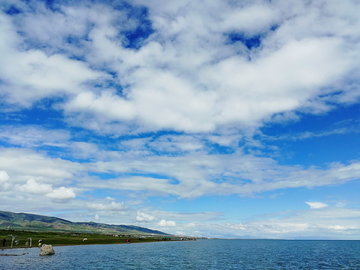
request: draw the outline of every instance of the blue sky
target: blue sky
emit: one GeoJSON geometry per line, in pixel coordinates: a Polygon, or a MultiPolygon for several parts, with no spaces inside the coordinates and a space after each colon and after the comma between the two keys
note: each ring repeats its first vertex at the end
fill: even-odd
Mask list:
{"type": "Polygon", "coordinates": [[[143,1],[31,1],[5,0],[0,3],[0,196],[1,210],[51,215],[75,221],[90,221],[114,224],[132,224],[175,234],[212,237],[311,239],[360,239],[360,139],[360,90],[359,86],[360,52],[360,20],[358,16],[359,4],[356,0],[328,1],[277,0],[273,1],[143,1]]]}

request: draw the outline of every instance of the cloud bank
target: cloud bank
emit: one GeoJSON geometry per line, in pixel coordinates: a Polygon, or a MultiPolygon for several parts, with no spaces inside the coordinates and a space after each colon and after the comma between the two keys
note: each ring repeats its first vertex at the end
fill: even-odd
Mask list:
{"type": "Polygon", "coordinates": [[[360,174],[360,164],[355,136],[360,129],[357,106],[359,102],[360,34],[359,3],[353,0],[335,1],[276,0],[195,2],[191,1],[80,1],[76,3],[36,1],[4,1],[0,3],[0,182],[1,204],[8,210],[54,214],[82,221],[92,219],[113,223],[131,222],[187,233],[196,232],[205,236],[292,237],[315,236],[321,232],[324,237],[358,236],[357,202],[351,202],[353,208],[348,207],[343,190],[339,204],[333,203],[331,194],[324,198],[318,190],[357,185],[360,174]],[[231,211],[232,205],[243,205],[243,198],[268,198],[276,201],[296,191],[302,194],[303,190],[314,190],[314,194],[287,201],[288,209],[278,206],[276,210],[265,207],[264,214],[289,212],[289,216],[258,220],[242,210],[247,217],[241,218],[231,211]],[[343,223],[340,209],[349,214],[343,223]],[[208,202],[207,197],[217,201],[221,207],[208,202]],[[347,147],[340,151],[335,148],[340,143],[347,147]],[[328,213],[334,213],[335,221],[328,219],[328,213]],[[219,202],[233,198],[238,198],[225,204],[219,202]],[[199,202],[189,207],[189,201],[199,202]],[[304,201],[311,208],[305,210],[304,201]],[[321,215],[317,223],[315,213],[321,215]]]}

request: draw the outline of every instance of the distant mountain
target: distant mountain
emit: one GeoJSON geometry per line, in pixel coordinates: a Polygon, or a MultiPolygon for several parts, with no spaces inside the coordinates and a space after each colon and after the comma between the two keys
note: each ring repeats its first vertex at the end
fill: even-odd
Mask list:
{"type": "Polygon", "coordinates": [[[8,212],[6,211],[0,211],[0,229],[4,229],[8,228],[18,230],[47,231],[77,232],[86,232],[110,234],[146,234],[167,235],[166,233],[141,227],[129,225],[111,225],[102,223],[88,222],[73,222],[63,219],[55,217],[45,216],[32,214],[8,212]]]}

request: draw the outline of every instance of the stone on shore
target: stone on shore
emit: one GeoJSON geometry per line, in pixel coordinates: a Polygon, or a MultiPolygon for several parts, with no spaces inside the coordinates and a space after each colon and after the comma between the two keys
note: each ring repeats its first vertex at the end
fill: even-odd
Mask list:
{"type": "Polygon", "coordinates": [[[51,255],[55,254],[55,252],[52,246],[53,245],[47,245],[45,244],[41,246],[40,253],[39,255],[42,256],[51,255]]]}

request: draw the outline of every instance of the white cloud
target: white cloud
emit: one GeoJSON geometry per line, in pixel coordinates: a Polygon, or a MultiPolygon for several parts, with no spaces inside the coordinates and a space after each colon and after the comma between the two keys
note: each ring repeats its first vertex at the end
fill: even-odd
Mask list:
{"type": "Polygon", "coordinates": [[[2,183],[8,181],[9,177],[10,178],[6,171],[0,171],[0,183],[2,183]]]}
{"type": "Polygon", "coordinates": [[[202,149],[204,147],[200,140],[197,138],[193,136],[162,136],[155,141],[148,143],[148,146],[156,150],[157,151],[174,152],[187,151],[194,151],[202,149]]]}
{"type": "Polygon", "coordinates": [[[95,172],[109,173],[118,172],[142,172],[144,176],[127,176],[98,181],[88,180],[78,184],[84,188],[110,188],[116,190],[126,190],[156,192],[160,194],[171,194],[183,198],[194,198],[212,194],[225,195],[234,194],[249,195],[279,189],[305,187],[310,188],[343,183],[360,178],[360,164],[356,161],[347,165],[334,163],[325,168],[306,168],[299,166],[285,166],[278,165],[275,159],[264,157],[259,157],[238,151],[232,154],[213,154],[193,152],[182,156],[164,156],[135,154],[112,156],[112,162],[99,162],[91,164],[91,170],[95,172]],[[219,182],[215,179],[227,179],[219,182]],[[151,175],[156,173],[157,177],[151,175]]]}
{"type": "MultiPolygon", "coordinates": [[[[105,4],[91,5],[81,3],[73,6],[58,5],[59,10],[53,11],[41,3],[20,3],[24,12],[13,16],[0,13],[0,67],[1,99],[10,111],[20,109],[13,104],[57,111],[70,127],[85,127],[98,133],[89,140],[82,139],[84,132],[45,129],[39,126],[20,127],[15,125],[0,129],[0,139],[15,148],[0,148],[0,172],[1,194],[5,207],[24,207],[28,201],[32,208],[40,209],[43,203],[36,194],[46,194],[41,200],[47,200],[53,209],[62,210],[56,202],[65,202],[75,198],[61,212],[83,209],[84,201],[76,199],[82,191],[109,190],[112,197],[91,200],[87,205],[90,219],[98,218],[97,211],[101,212],[102,219],[112,220],[113,212],[129,214],[128,221],[144,221],[188,233],[192,231],[207,233],[214,231],[245,235],[263,236],[273,234],[279,237],[295,234],[299,235],[338,232],[349,233],[360,226],[346,215],[347,224],[341,220],[341,214],[322,202],[307,202],[311,209],[294,215],[290,218],[237,223],[216,223],[207,226],[204,221],[220,220],[223,214],[216,212],[186,213],[165,212],[139,208],[131,209],[123,203],[116,203],[115,198],[119,193],[137,200],[138,207],[146,196],[171,195],[176,198],[196,198],[201,196],[238,194],[244,196],[279,189],[336,185],[360,179],[360,163],[355,161],[308,167],[279,165],[276,154],[265,156],[261,150],[247,150],[247,146],[263,149],[267,147],[253,137],[265,122],[282,122],[292,119],[301,120],[302,113],[317,114],[332,110],[342,103],[356,102],[360,96],[358,84],[360,37],[359,3],[350,0],[338,1],[329,0],[307,1],[298,0],[258,1],[162,1],[135,0],[134,2],[148,7],[148,18],[153,31],[149,37],[142,40],[139,48],[135,49],[123,47],[128,40],[124,33],[146,25],[130,16],[127,11],[115,10],[105,4]],[[260,45],[250,48],[243,40],[233,41],[230,36],[255,40],[260,45]],[[213,143],[223,146],[227,154],[219,154],[213,143]],[[47,104],[47,99],[59,100],[51,108],[47,104]],[[321,223],[316,223],[315,213],[321,215],[321,223]],[[104,134],[114,135],[108,140],[100,137],[104,134]],[[329,219],[330,215],[337,215],[337,221],[329,219]],[[57,146],[59,152],[48,150],[57,146]],[[151,135],[144,139],[144,132],[151,135]]],[[[344,133],[344,128],[328,133],[301,133],[299,139],[344,133]]],[[[344,210],[350,216],[350,210],[344,210]]]]}
{"type": "MultiPolygon", "coordinates": [[[[334,16],[329,17],[325,14],[312,12],[319,6],[306,6],[297,1],[297,8],[288,6],[281,2],[270,4],[231,7],[216,1],[201,8],[195,4],[184,5],[180,14],[176,7],[172,17],[162,9],[152,6],[152,18],[156,32],[146,44],[136,52],[122,48],[102,34],[94,35],[94,45],[111,47],[111,58],[122,77],[123,82],[129,85],[126,97],[120,97],[109,91],[104,91],[100,94],[89,92],[80,93],[63,107],[69,113],[91,113],[99,126],[118,120],[122,121],[135,120],[151,129],[159,129],[168,128],[181,131],[196,132],[207,132],[230,123],[238,123],[251,126],[260,124],[276,113],[289,112],[310,106],[315,111],[331,109],[321,102],[308,102],[315,98],[348,73],[358,62],[355,46],[347,49],[348,43],[339,29],[324,26],[331,35],[313,27],[305,33],[302,29],[304,21],[311,20],[313,25],[318,25],[320,21],[332,22],[340,19],[336,10],[332,9],[334,16]],[[244,49],[238,54],[233,45],[226,44],[224,37],[230,26],[236,25],[233,30],[244,31],[254,34],[269,30],[275,22],[278,26],[277,30],[263,36],[262,45],[256,52],[250,53],[244,49]],[[225,10],[221,18],[214,17],[215,10],[225,10]],[[291,8],[290,15],[282,9],[291,8]],[[235,24],[234,19],[242,21],[235,24]],[[250,26],[254,29],[240,28],[250,26]],[[248,23],[254,19],[257,23],[248,23]],[[222,28],[217,25],[222,21],[222,28]],[[205,45],[202,40],[208,41],[205,45]],[[253,58],[250,62],[247,57],[253,58]]],[[[115,35],[108,24],[108,38],[115,35]]],[[[330,10],[333,3],[324,3],[330,10]]],[[[351,31],[351,36],[355,39],[356,33],[351,31]]],[[[109,56],[105,56],[101,59],[106,62],[109,56]]]]}
{"type": "Polygon", "coordinates": [[[99,155],[100,150],[98,148],[96,144],[85,142],[73,142],[69,147],[73,153],[73,156],[79,158],[84,158],[84,159],[88,158],[92,158],[97,155],[99,155]]]}
{"type": "Polygon", "coordinates": [[[151,215],[138,211],[137,213],[136,220],[140,222],[149,222],[155,219],[155,217],[151,215]]]}
{"type": "MultiPolygon", "coordinates": [[[[19,191],[37,194],[49,193],[50,195],[53,191],[52,186],[53,185],[47,184],[38,183],[35,179],[31,178],[23,185],[19,185],[18,188],[19,191]]],[[[49,195],[48,197],[50,197],[49,195]]]]}
{"type": "Polygon", "coordinates": [[[236,145],[241,138],[243,136],[239,135],[212,135],[206,138],[212,142],[216,143],[222,146],[230,146],[234,144],[236,145]]]}
{"type": "Polygon", "coordinates": [[[277,10],[273,9],[268,5],[259,5],[255,4],[241,9],[236,9],[232,12],[229,11],[223,15],[222,22],[220,26],[223,31],[233,31],[244,32],[250,36],[269,30],[271,26],[278,23],[280,17],[277,10]]]}
{"type": "Polygon", "coordinates": [[[192,213],[184,212],[162,211],[154,211],[153,214],[160,218],[159,219],[171,220],[182,221],[180,222],[188,221],[186,222],[191,221],[190,223],[181,223],[183,224],[188,224],[183,226],[185,226],[195,224],[194,222],[199,222],[197,223],[204,222],[218,220],[223,216],[223,213],[219,212],[198,212],[192,213]]]}
{"type": "Polygon", "coordinates": [[[123,30],[136,29],[138,21],[127,17],[126,11],[113,10],[107,5],[79,6],[61,6],[61,12],[51,11],[40,4],[36,6],[39,11],[16,16],[17,24],[11,16],[1,14],[1,33],[6,39],[0,47],[0,54],[3,58],[0,74],[4,79],[7,100],[29,106],[33,102],[42,98],[65,94],[69,97],[63,107],[72,122],[97,130],[110,130],[109,125],[121,131],[128,130],[123,126],[136,126],[149,130],[169,129],[191,132],[207,132],[236,123],[244,126],[258,126],[271,119],[274,114],[304,109],[314,113],[332,109],[318,96],[343,89],[344,96],[355,90],[347,88],[347,79],[358,66],[358,28],[360,21],[354,11],[358,9],[357,3],[348,1],[340,7],[333,1],[306,4],[302,1],[277,2],[232,3],[221,1],[213,1],[208,3],[184,2],[174,5],[159,6],[147,2],[137,1],[150,7],[149,14],[155,32],[147,39],[143,40],[143,46],[136,51],[122,47],[126,37],[119,34],[123,30]],[[127,88],[121,96],[112,89],[105,86],[94,89],[83,84],[91,80],[97,80],[100,84],[105,75],[99,71],[105,66],[117,73],[120,83],[127,88]],[[258,49],[250,50],[240,42],[228,42],[227,35],[232,32],[243,33],[249,38],[261,34],[261,44],[258,49]],[[39,42],[49,51],[40,51],[41,46],[31,50],[19,51],[15,46],[27,39],[39,42]],[[80,40],[76,46],[64,41],[71,34],[80,40]],[[81,51],[85,60],[80,62],[69,57],[81,51]],[[83,40],[84,35],[89,35],[88,41],[83,40]],[[20,30],[24,36],[17,35],[20,30]]]}
{"type": "MultiPolygon", "coordinates": [[[[3,15],[4,25],[3,30],[11,44],[19,42],[15,29],[21,25],[23,31],[52,46],[65,46],[61,39],[70,33],[82,37],[88,30],[91,38],[86,44],[87,61],[95,66],[107,65],[116,70],[127,88],[127,96],[122,98],[109,89],[102,89],[101,93],[78,85],[89,79],[98,79],[100,75],[81,62],[68,59],[62,55],[47,56],[37,49],[26,53],[12,51],[12,55],[21,55],[23,68],[30,76],[4,68],[5,74],[9,73],[8,80],[33,87],[26,95],[36,95],[31,100],[51,95],[60,90],[75,95],[63,107],[71,117],[81,117],[85,112],[93,116],[88,122],[88,128],[102,129],[103,125],[116,121],[136,120],[139,124],[151,129],[169,128],[181,131],[207,132],[229,123],[241,123],[247,125],[260,125],[262,121],[270,119],[273,114],[295,110],[308,106],[310,100],[321,94],[321,89],[332,84],[347,73],[357,62],[355,47],[347,46],[349,38],[356,45],[357,32],[353,30],[360,23],[356,16],[350,16],[351,22],[343,18],[344,14],[352,15],[356,9],[353,2],[347,2],[344,8],[339,9],[333,2],[323,2],[320,12],[314,12],[320,7],[316,4],[304,5],[302,1],[295,1],[290,5],[282,1],[271,3],[258,2],[251,4],[231,4],[219,1],[214,1],[205,5],[184,2],[180,4],[160,7],[147,3],[150,7],[150,17],[156,32],[138,51],[123,48],[117,36],[120,28],[131,29],[138,24],[133,20],[127,21],[125,12],[112,10],[104,5],[68,7],[62,7],[62,13],[48,10],[25,16],[22,24],[14,25],[8,16],[3,15]],[[279,28],[262,37],[262,47],[250,54],[245,47],[238,53],[235,45],[226,43],[226,34],[230,31],[244,32],[250,36],[267,32],[274,24],[279,28]],[[56,73],[61,74],[61,82],[52,78],[53,65],[57,67],[56,73]],[[91,30],[86,27],[89,21],[95,25],[91,30]],[[113,24],[115,17],[124,24],[113,24]],[[16,75],[23,79],[10,79],[16,75]],[[346,39],[342,29],[347,29],[346,39]],[[43,77],[37,81],[38,72],[43,77]],[[29,61],[36,56],[36,63],[29,61]],[[341,30],[333,25],[342,25],[341,30]],[[106,15],[98,16],[100,11],[106,15]],[[35,70],[27,66],[36,66],[35,70]],[[50,89],[47,93],[43,88],[50,89]],[[252,61],[247,60],[250,55],[252,61]]],[[[23,90],[8,94],[24,103],[23,90]]],[[[5,43],[3,51],[9,51],[10,43],[5,43]]],[[[327,105],[321,110],[328,110],[327,105]]]]}
{"type": "Polygon", "coordinates": [[[96,210],[105,211],[124,211],[128,209],[128,208],[123,202],[119,203],[117,203],[113,201],[111,204],[93,203],[88,203],[87,206],[88,208],[96,210]]]}
{"type": "Polygon", "coordinates": [[[297,211],[289,211],[284,218],[282,213],[277,213],[274,218],[267,219],[251,220],[243,223],[229,222],[220,222],[212,223],[208,222],[178,223],[175,231],[171,227],[166,230],[172,233],[177,233],[178,230],[181,230],[181,235],[190,235],[210,237],[268,238],[283,239],[354,239],[354,232],[357,236],[357,232],[360,228],[360,224],[359,219],[360,215],[360,211],[357,209],[337,208],[327,207],[328,208],[301,210],[297,211]]]}
{"type": "Polygon", "coordinates": [[[175,227],[176,225],[177,224],[173,221],[170,221],[162,220],[156,224],[158,224],[158,226],[163,227],[175,227]]]}
{"type": "Polygon", "coordinates": [[[328,207],[328,205],[324,203],[320,202],[307,202],[305,203],[309,205],[311,209],[318,209],[328,207]]]}
{"type": "Polygon", "coordinates": [[[59,54],[48,55],[44,52],[38,49],[32,49],[25,51],[21,51],[16,49],[23,40],[16,32],[14,24],[11,16],[7,16],[2,13],[0,15],[1,26],[0,29],[0,36],[6,37],[4,42],[0,46],[0,54],[2,61],[0,65],[0,77],[5,84],[2,88],[7,102],[20,104],[24,106],[29,106],[34,102],[40,99],[64,93],[78,93],[84,88],[80,85],[89,80],[95,80],[105,75],[91,69],[83,62],[70,59],[65,55],[59,54]]]}
{"type": "Polygon", "coordinates": [[[196,226],[196,224],[192,222],[190,223],[184,224],[185,227],[192,228],[196,226]]]}
{"type": "Polygon", "coordinates": [[[144,147],[150,140],[150,138],[140,138],[138,139],[134,139],[121,141],[119,146],[122,148],[124,148],[134,150],[139,150],[144,149],[144,147]]]}
{"type": "Polygon", "coordinates": [[[0,163],[2,168],[6,170],[6,172],[12,176],[13,182],[22,183],[26,182],[30,177],[45,183],[48,182],[52,183],[55,180],[59,184],[66,179],[72,178],[76,174],[84,168],[83,165],[77,163],[64,160],[65,159],[47,157],[44,152],[37,152],[29,149],[13,148],[3,148],[0,152],[0,163]]]}
{"type": "Polygon", "coordinates": [[[62,130],[45,130],[44,128],[36,126],[25,126],[21,127],[11,126],[6,126],[6,128],[0,128],[0,139],[4,140],[14,145],[19,145],[23,147],[31,147],[43,145],[60,146],[64,146],[64,142],[68,141],[70,138],[69,132],[62,130]]]}
{"type": "Polygon", "coordinates": [[[2,149],[0,156],[0,163],[3,169],[12,176],[11,184],[27,187],[29,178],[33,178],[35,182],[46,186],[54,183],[58,186],[69,185],[76,176],[77,182],[73,183],[77,189],[102,189],[125,190],[138,192],[143,191],[147,194],[169,194],[182,198],[194,198],[206,195],[225,195],[234,194],[249,195],[279,189],[305,187],[309,188],[343,183],[360,178],[360,166],[357,161],[346,165],[338,163],[331,164],[326,168],[303,168],[299,166],[280,166],[274,159],[255,156],[239,152],[223,155],[193,151],[181,156],[158,156],[149,152],[145,155],[141,152],[128,152],[128,153],[109,151],[98,152],[96,157],[101,160],[94,162],[81,164],[60,159],[49,158],[33,151],[17,149],[2,149]],[[106,179],[99,181],[97,177],[82,175],[86,171],[93,173],[99,173],[107,175],[106,179]],[[133,176],[127,175],[117,178],[113,173],[125,173],[140,173],[147,176],[133,176]],[[220,182],[216,179],[225,179],[220,182]]]}
{"type": "Polygon", "coordinates": [[[72,188],[61,187],[57,189],[55,189],[50,193],[46,194],[47,197],[57,200],[63,201],[67,201],[76,197],[76,195],[72,188]]]}

